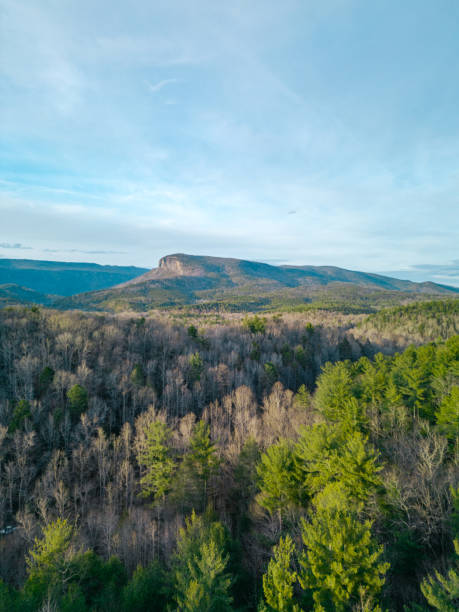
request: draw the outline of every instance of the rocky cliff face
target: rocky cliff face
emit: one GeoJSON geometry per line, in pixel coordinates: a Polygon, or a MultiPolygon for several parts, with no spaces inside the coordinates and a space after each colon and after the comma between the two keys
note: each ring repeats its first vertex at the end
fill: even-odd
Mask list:
{"type": "Polygon", "coordinates": [[[181,254],[175,254],[162,257],[159,261],[158,270],[163,274],[170,274],[174,276],[197,276],[205,273],[202,266],[197,263],[194,258],[181,254]]]}

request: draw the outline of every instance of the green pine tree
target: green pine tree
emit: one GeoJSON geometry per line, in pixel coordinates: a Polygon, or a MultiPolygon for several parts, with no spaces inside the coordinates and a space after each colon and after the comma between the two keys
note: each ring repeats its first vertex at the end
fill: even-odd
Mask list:
{"type": "Polygon", "coordinates": [[[163,500],[171,485],[172,477],[175,470],[175,463],[171,455],[170,440],[172,436],[171,430],[163,423],[159,421],[154,421],[148,427],[145,433],[145,441],[142,445],[137,454],[137,460],[143,471],[143,475],[140,480],[142,488],[142,496],[146,497],[153,496],[154,503],[163,500]]]}
{"type": "Polygon", "coordinates": [[[314,610],[318,611],[343,612],[362,602],[372,601],[372,611],[380,610],[377,600],[385,580],[384,576],[390,565],[382,561],[383,548],[375,543],[371,534],[371,521],[360,521],[358,513],[349,499],[345,488],[337,483],[332,483],[314,499],[315,511],[309,523],[302,519],[302,538],[306,549],[299,558],[300,567],[299,580],[302,587],[311,594],[314,602],[314,610]]]}
{"type": "Polygon", "coordinates": [[[277,514],[281,526],[283,517],[292,505],[295,495],[295,489],[294,458],[291,444],[286,439],[281,439],[279,442],[269,447],[262,455],[257,468],[260,492],[257,497],[257,502],[271,514],[277,514]]]}
{"type": "Polygon", "coordinates": [[[232,581],[227,569],[229,557],[225,550],[226,534],[224,529],[220,523],[207,521],[202,517],[198,517],[194,512],[186,521],[185,527],[180,530],[175,556],[173,560],[174,584],[174,598],[180,611],[193,612],[223,612],[231,610],[232,597],[230,591],[232,581]]]}
{"type": "Polygon", "coordinates": [[[459,539],[454,540],[455,556],[455,568],[450,568],[447,573],[443,575],[436,571],[434,576],[429,576],[421,583],[421,590],[431,607],[442,612],[457,612],[459,609],[459,539]]]}
{"type": "Polygon", "coordinates": [[[295,549],[294,543],[289,535],[284,538],[280,538],[279,544],[273,548],[274,555],[268,565],[267,571],[263,576],[263,591],[268,610],[275,612],[300,612],[299,606],[294,600],[294,585],[297,581],[297,573],[291,569],[292,559],[295,549]]]}

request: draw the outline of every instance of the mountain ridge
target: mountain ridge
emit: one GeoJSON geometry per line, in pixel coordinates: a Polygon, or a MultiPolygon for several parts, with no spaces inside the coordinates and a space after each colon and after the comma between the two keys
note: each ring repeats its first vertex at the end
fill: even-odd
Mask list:
{"type": "Polygon", "coordinates": [[[55,306],[59,308],[73,308],[116,311],[129,310],[145,311],[154,308],[193,306],[202,307],[230,307],[235,309],[266,308],[275,303],[287,302],[299,305],[323,298],[337,300],[352,302],[349,292],[359,299],[380,302],[387,293],[386,304],[400,303],[403,299],[452,296],[459,293],[459,288],[401,280],[376,274],[349,270],[332,266],[280,266],[240,259],[174,253],[161,258],[157,267],[150,270],[141,275],[106,290],[80,294],[56,301],[55,306]]]}

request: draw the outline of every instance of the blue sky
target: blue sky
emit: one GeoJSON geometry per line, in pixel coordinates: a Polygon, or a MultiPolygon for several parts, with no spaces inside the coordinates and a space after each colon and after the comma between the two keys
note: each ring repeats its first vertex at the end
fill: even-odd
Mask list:
{"type": "Polygon", "coordinates": [[[459,285],[458,221],[459,198],[459,3],[455,0],[333,0],[169,1],[0,0],[1,36],[0,256],[154,266],[162,255],[175,252],[238,257],[276,263],[333,265],[459,285]]]}

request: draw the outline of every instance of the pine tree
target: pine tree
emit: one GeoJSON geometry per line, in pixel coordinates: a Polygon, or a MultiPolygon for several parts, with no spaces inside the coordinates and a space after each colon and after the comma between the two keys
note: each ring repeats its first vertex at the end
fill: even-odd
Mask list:
{"type": "Polygon", "coordinates": [[[142,466],[144,473],[140,481],[142,486],[142,495],[145,497],[153,496],[154,502],[163,500],[170,487],[173,474],[175,470],[175,463],[171,455],[171,449],[169,444],[172,434],[171,430],[163,423],[159,421],[154,421],[148,427],[146,431],[145,441],[139,450],[137,456],[138,463],[142,466]]]}
{"type": "Polygon", "coordinates": [[[294,474],[294,459],[291,445],[286,439],[282,439],[278,442],[270,447],[262,454],[260,462],[257,467],[260,493],[257,497],[257,502],[271,514],[277,513],[280,525],[282,525],[282,517],[292,504],[295,495],[294,492],[295,483],[294,474]]]}
{"type": "Polygon", "coordinates": [[[226,533],[221,524],[216,522],[208,522],[202,517],[198,517],[194,512],[186,521],[185,528],[180,530],[176,553],[173,562],[174,576],[175,600],[179,610],[189,612],[223,612],[231,610],[232,597],[230,591],[232,581],[230,575],[226,572],[229,556],[225,552],[226,533]]]}
{"type": "Polygon", "coordinates": [[[443,576],[437,570],[434,576],[430,576],[423,580],[421,586],[421,590],[428,602],[433,608],[442,612],[456,612],[459,608],[459,541],[457,538],[454,543],[456,562],[456,568],[452,568],[443,576]]]}
{"type": "Polygon", "coordinates": [[[291,569],[292,559],[295,549],[294,543],[289,535],[284,538],[280,538],[279,544],[273,548],[274,556],[270,561],[266,572],[263,577],[263,590],[268,610],[275,612],[300,612],[300,608],[294,600],[294,585],[297,580],[297,573],[291,569]]]}
{"type": "Polygon", "coordinates": [[[299,579],[301,586],[312,594],[315,610],[319,611],[327,610],[339,612],[350,609],[363,599],[374,601],[372,610],[379,610],[377,599],[385,580],[384,577],[389,565],[382,561],[383,548],[374,542],[371,535],[371,521],[360,521],[357,509],[352,509],[353,505],[348,498],[345,488],[335,482],[326,488],[314,501],[315,511],[309,523],[302,519],[302,538],[306,549],[299,558],[300,570],[299,579]]]}
{"type": "Polygon", "coordinates": [[[437,425],[440,432],[453,442],[459,438],[459,386],[453,386],[450,393],[444,397],[439,408],[435,414],[437,425]]]}
{"type": "Polygon", "coordinates": [[[376,487],[382,483],[378,474],[381,468],[378,464],[379,455],[368,443],[367,438],[358,431],[350,429],[346,426],[330,425],[319,423],[312,427],[303,429],[294,451],[295,476],[297,484],[298,494],[304,503],[307,498],[315,495],[331,482],[339,482],[348,489],[349,495],[356,499],[365,500],[376,487]]]}

